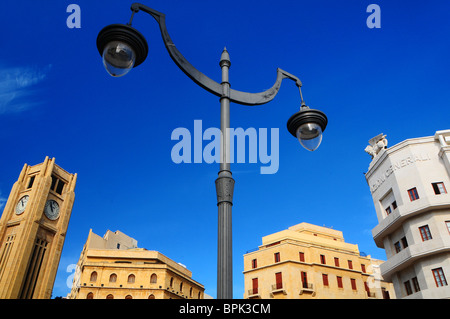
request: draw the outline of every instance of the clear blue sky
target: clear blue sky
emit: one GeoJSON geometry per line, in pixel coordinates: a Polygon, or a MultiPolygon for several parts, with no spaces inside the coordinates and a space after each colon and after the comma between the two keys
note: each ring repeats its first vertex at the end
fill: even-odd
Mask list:
{"type": "MultiPolygon", "coordinates": [[[[230,82],[233,89],[257,93],[273,86],[277,66],[301,78],[306,104],[327,113],[329,121],[322,144],[316,152],[308,152],[286,131],[286,121],[299,107],[298,92],[293,82],[285,80],[277,97],[265,106],[252,107],[231,104],[231,124],[233,128],[279,128],[279,171],[272,175],[260,175],[261,163],[231,165],[236,182],[233,212],[234,298],[243,298],[243,253],[260,245],[262,237],[302,222],[329,226],[342,231],[347,242],[359,245],[359,249],[375,258],[386,259],[385,251],[375,246],[371,233],[377,221],[369,189],[364,177],[371,159],[364,151],[369,139],[380,133],[388,134],[389,147],[407,138],[433,135],[436,130],[449,129],[450,45],[449,1],[440,0],[428,2],[391,0],[307,1],[301,0],[218,1],[142,0],[144,4],[166,14],[167,29],[178,49],[198,70],[220,82],[219,58],[225,45],[231,56],[230,82]],[[381,7],[381,29],[368,29],[366,7],[373,2],[381,7]]],[[[158,251],[191,269],[194,279],[205,285],[207,295],[216,296],[217,210],[214,184],[219,164],[174,164],[171,159],[172,131],[182,126],[193,132],[194,120],[202,120],[203,128],[219,127],[219,99],[194,84],[171,60],[163,44],[157,23],[143,12],[137,15],[133,24],[149,41],[149,54],[145,62],[123,78],[111,78],[105,71],[96,47],[96,38],[100,29],[109,24],[129,22],[131,1],[4,1],[0,6],[1,41],[0,60],[0,143],[2,151],[0,170],[0,206],[1,210],[24,163],[39,164],[47,156],[56,158],[56,163],[68,171],[78,174],[75,202],[52,296],[65,296],[70,290],[66,284],[68,266],[77,262],[90,229],[101,236],[108,230],[119,230],[136,239],[140,247],[158,251]],[[81,28],[68,29],[66,7],[73,2],[81,7],[81,28]]]]}

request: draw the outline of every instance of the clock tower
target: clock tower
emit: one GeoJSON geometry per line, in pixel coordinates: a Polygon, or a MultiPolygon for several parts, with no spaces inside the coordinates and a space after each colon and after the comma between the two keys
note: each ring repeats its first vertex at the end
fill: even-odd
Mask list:
{"type": "Polygon", "coordinates": [[[0,220],[0,299],[50,299],[74,201],[74,190],[78,174],[71,174],[55,164],[55,159],[50,159],[46,157],[43,163],[32,166],[25,164],[18,179],[13,186],[0,220]]]}

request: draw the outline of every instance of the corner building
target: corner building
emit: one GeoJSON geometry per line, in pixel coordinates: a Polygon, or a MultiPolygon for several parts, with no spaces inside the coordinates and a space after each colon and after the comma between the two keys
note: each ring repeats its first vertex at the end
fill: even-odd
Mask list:
{"type": "Polygon", "coordinates": [[[108,230],[103,238],[95,234],[90,230],[87,241],[83,248],[76,270],[69,299],[204,299],[204,286],[192,279],[192,273],[181,264],[175,262],[157,251],[150,251],[146,249],[137,247],[137,241],[119,231],[113,232],[108,230]]]}
{"type": "Polygon", "coordinates": [[[301,223],[285,230],[263,237],[262,244],[258,249],[244,255],[244,275],[245,287],[244,298],[253,299],[382,299],[396,298],[391,282],[385,282],[380,276],[379,267],[384,261],[371,258],[360,252],[357,245],[345,242],[341,231],[305,223],[301,223]]]}
{"type": "Polygon", "coordinates": [[[448,283],[450,272],[450,196],[448,192],[450,185],[450,130],[438,131],[432,136],[408,139],[388,148],[384,137],[369,141],[370,145],[368,153],[372,155],[372,160],[365,176],[371,192],[379,224],[372,231],[373,237],[377,246],[385,249],[388,260],[380,266],[382,276],[394,284],[396,296],[400,298],[450,298],[450,287],[448,283]]]}

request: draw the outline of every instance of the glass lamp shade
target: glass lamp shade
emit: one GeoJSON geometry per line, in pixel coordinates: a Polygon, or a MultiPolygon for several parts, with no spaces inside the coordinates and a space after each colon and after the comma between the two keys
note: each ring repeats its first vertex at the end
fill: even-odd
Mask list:
{"type": "Polygon", "coordinates": [[[102,56],[103,60],[103,64],[105,68],[110,75],[114,77],[120,77],[128,73],[134,66],[136,59],[136,55],[132,47],[127,44],[127,43],[119,41],[111,41],[104,48],[102,56]]]}
{"type": "Polygon", "coordinates": [[[321,143],[322,139],[322,129],[318,124],[314,123],[305,123],[298,127],[296,132],[296,136],[302,146],[309,151],[313,151],[317,149],[321,143]]]}

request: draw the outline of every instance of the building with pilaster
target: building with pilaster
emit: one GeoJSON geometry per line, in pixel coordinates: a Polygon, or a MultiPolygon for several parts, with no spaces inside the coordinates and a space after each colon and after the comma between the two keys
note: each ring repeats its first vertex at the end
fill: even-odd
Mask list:
{"type": "Polygon", "coordinates": [[[397,298],[450,298],[450,287],[448,283],[450,276],[450,195],[448,191],[450,184],[450,130],[438,131],[432,136],[408,139],[388,148],[386,136],[381,134],[370,140],[366,151],[373,157],[365,177],[372,196],[379,224],[372,231],[373,237],[377,246],[386,250],[387,261],[380,266],[382,277],[393,282],[397,298]]]}

